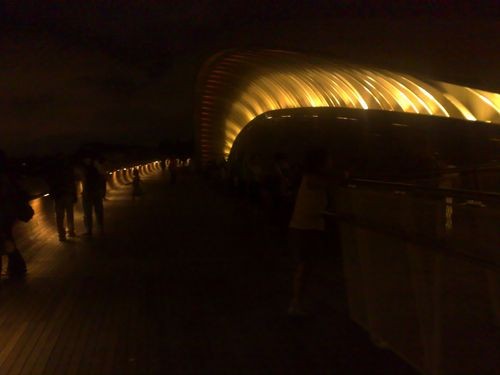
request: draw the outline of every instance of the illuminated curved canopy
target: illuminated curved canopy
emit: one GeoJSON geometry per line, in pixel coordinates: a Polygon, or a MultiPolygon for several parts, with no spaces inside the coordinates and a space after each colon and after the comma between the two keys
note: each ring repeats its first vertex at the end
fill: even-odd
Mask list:
{"type": "Polygon", "coordinates": [[[234,141],[242,129],[257,116],[271,110],[310,107],[340,107],[394,111],[449,117],[500,124],[500,94],[462,86],[419,78],[408,74],[343,63],[286,51],[264,50],[260,51],[225,51],[214,56],[204,65],[198,81],[198,106],[197,113],[199,154],[203,163],[228,155],[234,141]]]}

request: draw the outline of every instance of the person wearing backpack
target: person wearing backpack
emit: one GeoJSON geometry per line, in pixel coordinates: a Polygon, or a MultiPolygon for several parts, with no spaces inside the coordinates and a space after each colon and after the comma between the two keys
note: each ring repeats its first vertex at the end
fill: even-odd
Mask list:
{"type": "MultiPolygon", "coordinates": [[[[20,220],[25,222],[30,221],[34,213],[29,203],[29,198],[27,194],[21,190],[14,178],[9,174],[7,166],[8,164],[6,154],[0,149],[0,254],[6,254],[8,258],[7,274],[11,277],[23,277],[26,273],[26,264],[24,258],[17,248],[13,236],[13,227],[16,221],[20,220]]],[[[0,270],[2,265],[0,255],[0,270]]]]}

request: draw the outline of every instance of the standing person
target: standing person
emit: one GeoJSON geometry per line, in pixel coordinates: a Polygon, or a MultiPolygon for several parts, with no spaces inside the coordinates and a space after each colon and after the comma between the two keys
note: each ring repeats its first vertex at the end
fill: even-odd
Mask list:
{"type": "Polygon", "coordinates": [[[162,158],[160,162],[160,165],[162,173],[164,174],[166,169],[166,160],[162,158]]]}
{"type": "Polygon", "coordinates": [[[290,245],[296,258],[297,265],[293,281],[293,294],[289,309],[289,315],[301,315],[305,314],[303,303],[303,295],[308,286],[309,277],[311,269],[320,256],[324,247],[325,238],[325,220],[323,216],[328,204],[328,194],[326,174],[330,164],[328,154],[322,150],[310,150],[306,155],[304,166],[304,172],[302,177],[289,227],[289,237],[290,245]]]}
{"type": "Polygon", "coordinates": [[[74,205],[77,200],[76,182],[74,169],[69,160],[60,157],[53,166],[49,174],[48,182],[50,190],[50,195],[54,201],[55,213],[59,239],[62,242],[66,241],[66,228],[64,224],[65,215],[68,231],[68,237],[76,237],[74,226],[74,205]]]}
{"type": "Polygon", "coordinates": [[[107,173],[105,167],[105,159],[102,157],[97,157],[94,161],[94,165],[99,173],[99,187],[102,197],[103,200],[106,200],[107,186],[107,173]]]}
{"type": "Polygon", "coordinates": [[[169,164],[170,180],[172,185],[176,183],[177,179],[177,161],[175,157],[171,157],[170,160],[169,164]]]}
{"type": "Polygon", "coordinates": [[[105,194],[105,190],[103,190],[102,175],[99,171],[96,165],[97,164],[95,160],[89,157],[85,157],[83,161],[82,196],[82,203],[84,215],[84,222],[86,229],[85,236],[91,236],[93,233],[93,213],[95,213],[98,229],[102,233],[104,229],[103,222],[103,199],[105,194]]]}
{"type": "Polygon", "coordinates": [[[132,185],[133,189],[132,190],[132,194],[133,198],[140,196],[142,196],[143,193],[141,185],[141,181],[139,171],[136,167],[133,171],[133,178],[132,185]]]}
{"type": "Polygon", "coordinates": [[[14,224],[17,220],[28,221],[32,218],[34,212],[29,205],[27,194],[20,189],[17,183],[8,171],[7,165],[8,161],[5,153],[0,149],[0,271],[2,268],[2,254],[6,254],[8,258],[8,263],[7,272],[10,277],[23,277],[26,273],[26,264],[24,258],[17,248],[13,236],[13,228],[14,224]]]}

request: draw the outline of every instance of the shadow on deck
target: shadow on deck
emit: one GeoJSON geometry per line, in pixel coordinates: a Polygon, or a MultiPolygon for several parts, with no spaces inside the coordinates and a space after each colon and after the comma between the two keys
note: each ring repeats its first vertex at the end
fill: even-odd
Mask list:
{"type": "MultiPolygon", "coordinates": [[[[77,237],[73,242],[59,243],[49,222],[21,247],[28,261],[29,275],[23,284],[3,280],[0,286],[0,373],[4,375],[17,374],[82,374],[259,373],[304,374],[324,373],[407,374],[414,371],[391,353],[374,347],[364,332],[348,319],[339,273],[330,277],[331,285],[326,285],[320,293],[335,293],[339,306],[318,304],[318,311],[314,318],[298,321],[285,315],[290,293],[292,265],[282,246],[282,235],[260,216],[238,201],[206,187],[196,176],[185,176],[174,186],[169,185],[161,172],[144,179],[145,197],[132,201],[127,185],[112,191],[105,205],[106,235],[86,240],[77,237]]],[[[77,215],[77,230],[83,231],[81,218],[77,215]]]]}

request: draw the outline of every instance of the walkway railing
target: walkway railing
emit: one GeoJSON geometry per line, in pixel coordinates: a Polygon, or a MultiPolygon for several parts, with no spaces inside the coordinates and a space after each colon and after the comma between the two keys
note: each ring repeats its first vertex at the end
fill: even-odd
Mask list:
{"type": "Polygon", "coordinates": [[[367,180],[352,180],[350,185],[337,191],[335,214],[330,215],[339,222],[343,252],[348,299],[351,317],[371,334],[375,342],[389,347],[422,371],[429,374],[494,373],[498,370],[498,343],[500,339],[500,193],[429,187],[367,180]]]}

